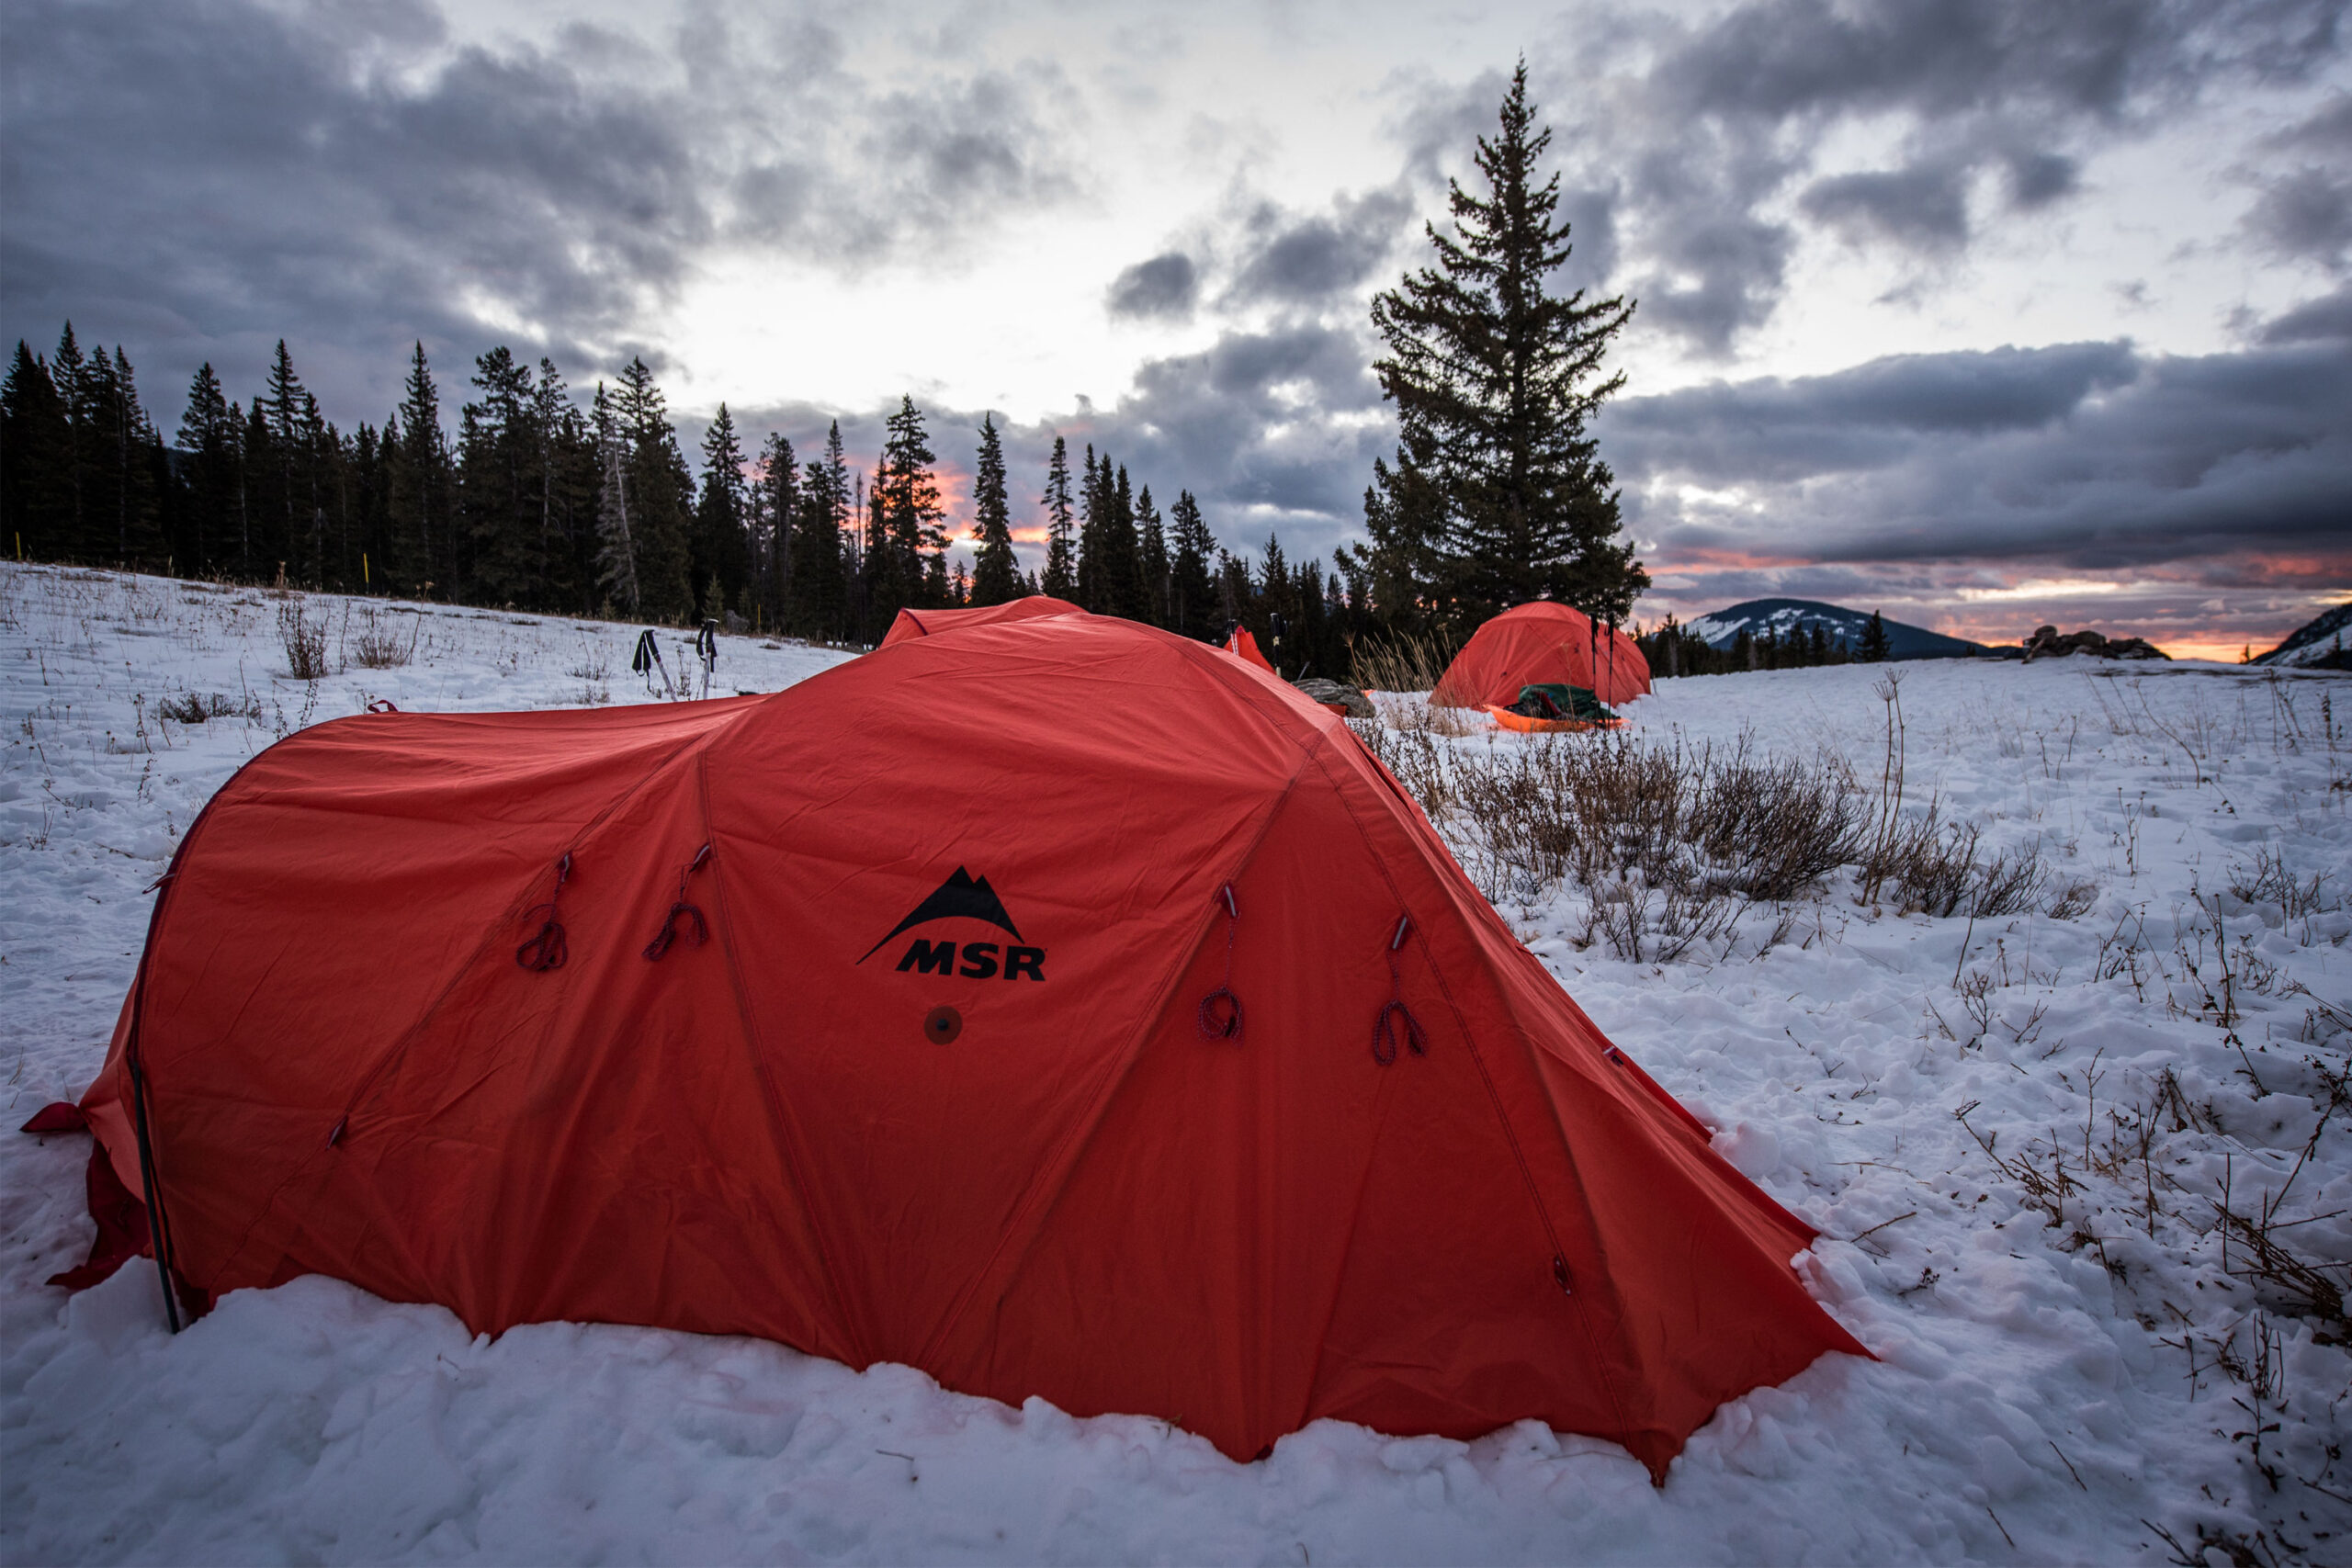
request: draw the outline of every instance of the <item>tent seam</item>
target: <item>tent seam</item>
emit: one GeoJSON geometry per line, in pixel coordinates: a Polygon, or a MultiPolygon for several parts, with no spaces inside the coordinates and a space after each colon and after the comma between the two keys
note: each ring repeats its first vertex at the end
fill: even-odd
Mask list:
{"type": "MultiPolygon", "coordinates": [[[[1556,1258],[1566,1257],[1559,1233],[1530,1167],[1524,1150],[1458,1000],[1430,947],[1428,937],[1416,920],[1413,932],[1433,980],[1454,1018],[1457,1030],[1485,1088],[1489,1104],[1513,1157],[1543,1229],[1556,1258]]],[[[1625,1403],[1610,1371],[1589,1314],[1579,1296],[1569,1293],[1573,1314],[1593,1355],[1593,1364],[1618,1416],[1621,1430],[1633,1431],[1625,1403]]],[[[1322,769],[1384,880],[1402,908],[1407,902],[1343,784],[1323,762],[1320,748],[1311,759],[1322,769]]],[[[1585,1206],[1588,1229],[1598,1249],[1599,1236],[1587,1202],[1585,1206]]],[[[1554,1112],[1551,1119],[1566,1150],[1569,1143],[1554,1112]]],[[[1354,1232],[1358,1217],[1351,1215],[1351,1237],[1354,1232]]],[[[1318,1367],[1325,1343],[1317,1341],[1318,1367]]],[[[1568,1158],[1572,1171],[1577,1166],[1572,1153],[1568,1158]]],[[[1333,1313],[1335,1316],[1338,1291],[1335,1285],[1333,1313]]],[[[1579,1178],[1577,1188],[1581,1196],[1584,1187],[1579,1178]]],[[[1516,1032],[1524,1040],[1524,1029],[1516,1032]]]]}
{"type": "MultiPolygon", "coordinates": [[[[823,1229],[810,1207],[810,1190],[792,1139],[786,1137],[782,1102],[762,1049],[762,1033],[743,983],[726,905],[727,855],[713,857],[712,871],[719,917],[719,934],[727,971],[754,1075],[759,1082],[778,1151],[791,1175],[795,1190],[839,1325],[863,1365],[870,1362],[861,1335],[854,1333],[823,1229]]],[[[715,840],[717,833],[708,796],[707,756],[697,760],[697,782],[706,840],[715,840]]]]}
{"type": "MultiPolygon", "coordinates": [[[[532,889],[527,884],[496,919],[487,925],[480,941],[451,971],[447,980],[420,1014],[361,1076],[345,1103],[341,1117],[347,1122],[372,1091],[378,1079],[401,1058],[496,940],[496,933],[524,908],[532,889]]],[[[707,743],[763,704],[744,704],[743,713],[673,747],[567,839],[560,853],[571,853],[624,807],[659,773],[694,748],[707,743]]],[[[334,1145],[320,1145],[283,1179],[255,1212],[220,1267],[224,1273],[243,1258],[256,1230],[273,1213],[289,1187],[312,1170],[334,1145]]],[[[185,853],[199,824],[193,824],[180,852],[185,853]]],[[[248,762],[248,768],[277,747],[273,746],[248,762]]],[[[372,1224],[361,1239],[376,1233],[372,1224]]],[[[225,784],[216,800],[228,790],[225,784]]]]}
{"type": "MultiPolygon", "coordinates": [[[[922,1349],[922,1359],[928,1362],[946,1344],[978,1298],[983,1285],[1024,1225],[1028,1232],[1006,1273],[995,1302],[1001,1305],[1020,1276],[1020,1269],[1084,1153],[1136,1065],[1177,983],[1208,937],[1213,920],[1196,942],[1175,961],[1120,1060],[1106,1072],[1102,1090],[1082,1126],[1072,1127],[1045,1163],[1043,1170],[1057,1173],[1050,1195],[1034,1186],[996,1248],[922,1349]]],[[[1293,738],[1246,686],[1235,693],[1282,738],[1298,750],[1298,762],[1235,866],[1221,880],[1228,884],[1243,875],[1313,759],[1315,747],[1293,738]]],[[[1186,648],[1201,647],[1202,656],[1212,660],[1224,657],[1216,650],[1182,639],[1186,648]]],[[[1207,667],[1222,677],[1225,672],[1212,663],[1207,667]]],[[[1328,738],[1316,729],[1317,741],[1328,738]]]]}

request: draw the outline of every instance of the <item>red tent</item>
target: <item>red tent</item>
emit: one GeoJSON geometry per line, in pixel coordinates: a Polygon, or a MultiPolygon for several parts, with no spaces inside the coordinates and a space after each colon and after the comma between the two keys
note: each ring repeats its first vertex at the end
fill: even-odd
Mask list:
{"type": "Polygon", "coordinates": [[[1245,626],[1237,625],[1233,628],[1223,649],[1269,674],[1275,673],[1273,667],[1260,649],[1251,632],[1245,626]]]}
{"type": "Polygon", "coordinates": [[[878,648],[888,648],[904,641],[954,629],[1085,613],[1079,605],[1053,597],[1037,593],[997,605],[963,609],[900,610],[878,648]]]}
{"type": "Polygon", "coordinates": [[[259,755],[217,794],[175,855],[106,1066],[81,1105],[100,1142],[91,1189],[125,1252],[140,1245],[151,1178],[169,1266],[190,1301],[323,1272],[393,1300],[443,1303],[476,1332],[561,1318],[767,1337],[851,1365],[902,1361],[976,1394],[1167,1417],[1244,1460],[1317,1416],[1465,1438],[1526,1416],[1622,1442],[1658,1472],[1718,1403],[1858,1345],[1809,1299],[1790,1262],[1813,1235],[1720,1159],[1697,1123],[1601,1035],[1468,883],[1416,807],[1337,716],[1216,649],[1113,618],[1078,617],[913,639],[769,696],[594,711],[350,716],[301,731],[259,755]],[[1153,694],[1148,718],[1126,720],[1104,692],[1153,694]]]}
{"type": "Polygon", "coordinates": [[[1614,628],[1600,625],[1569,605],[1538,601],[1505,611],[1478,628],[1442,675],[1430,700],[1444,706],[1511,705],[1526,684],[1563,683],[1592,690],[1603,704],[1620,705],[1651,691],[1647,661],[1632,637],[1614,628]]]}

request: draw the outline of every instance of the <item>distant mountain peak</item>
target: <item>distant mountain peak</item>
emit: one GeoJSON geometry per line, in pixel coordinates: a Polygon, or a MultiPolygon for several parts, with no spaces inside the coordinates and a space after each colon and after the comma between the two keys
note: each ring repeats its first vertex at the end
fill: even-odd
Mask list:
{"type": "Polygon", "coordinates": [[[2346,668],[2352,652],[2345,645],[2352,637],[2352,601],[2332,607],[2288,636],[2277,648],[2254,659],[2256,664],[2297,667],[2346,668]]]}
{"type": "MultiPolygon", "coordinates": [[[[1871,613],[1818,601],[1777,597],[1747,601],[1691,620],[1684,629],[1719,650],[1731,649],[1743,630],[1755,639],[1769,632],[1780,639],[1819,624],[1832,646],[1860,647],[1871,613]]],[[[2000,650],[1881,616],[1889,639],[1890,658],[1896,660],[1997,656],[2000,650]]]]}

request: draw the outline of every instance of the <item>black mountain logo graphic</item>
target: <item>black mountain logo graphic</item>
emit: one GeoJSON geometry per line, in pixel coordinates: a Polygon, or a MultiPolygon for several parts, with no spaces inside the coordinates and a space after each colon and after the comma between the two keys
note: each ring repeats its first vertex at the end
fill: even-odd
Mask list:
{"type": "Polygon", "coordinates": [[[997,926],[1018,940],[1022,935],[985,876],[974,879],[961,864],[956,870],[857,962],[861,964],[897,936],[916,926],[940,919],[958,916],[979,919],[997,926]]]}

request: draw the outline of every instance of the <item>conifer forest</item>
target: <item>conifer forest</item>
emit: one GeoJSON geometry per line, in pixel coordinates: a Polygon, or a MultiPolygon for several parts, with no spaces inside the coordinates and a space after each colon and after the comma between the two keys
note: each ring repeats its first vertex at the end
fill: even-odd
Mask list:
{"type": "Polygon", "coordinates": [[[694,455],[684,449],[662,389],[641,356],[582,392],[552,360],[491,346],[452,390],[416,342],[397,403],[376,423],[330,420],[280,339],[260,387],[240,400],[209,362],[197,369],[172,432],[145,408],[125,351],[79,344],[70,321],[46,355],[19,340],[0,388],[0,539],[16,558],[677,625],[702,621],[852,648],[878,642],[900,609],[993,604],[1035,592],[1212,641],[1247,625],[1286,676],[1350,677],[1366,643],[1450,646],[1510,604],[1552,597],[1618,624],[1649,581],[1623,535],[1615,484],[1589,423],[1623,380],[1602,363],[1635,306],[1546,288],[1571,251],[1557,186],[1535,168],[1549,141],[1521,67],[1475,160],[1482,190],[1451,186],[1452,235],[1429,230],[1433,262],[1373,299],[1371,316],[1386,353],[1373,366],[1398,423],[1395,459],[1374,464],[1358,541],[1294,564],[1278,539],[1220,542],[1191,488],[1155,489],[1110,453],[1055,436],[1044,473],[1014,475],[992,412],[972,431],[943,429],[908,395],[888,417],[877,453],[847,451],[836,419],[818,449],[799,452],[781,432],[748,436],[722,402],[694,455]],[[940,475],[949,442],[971,444],[970,563],[955,558],[940,475]],[[1044,559],[1025,571],[1012,547],[1015,526],[1044,530],[1044,559]]]}

